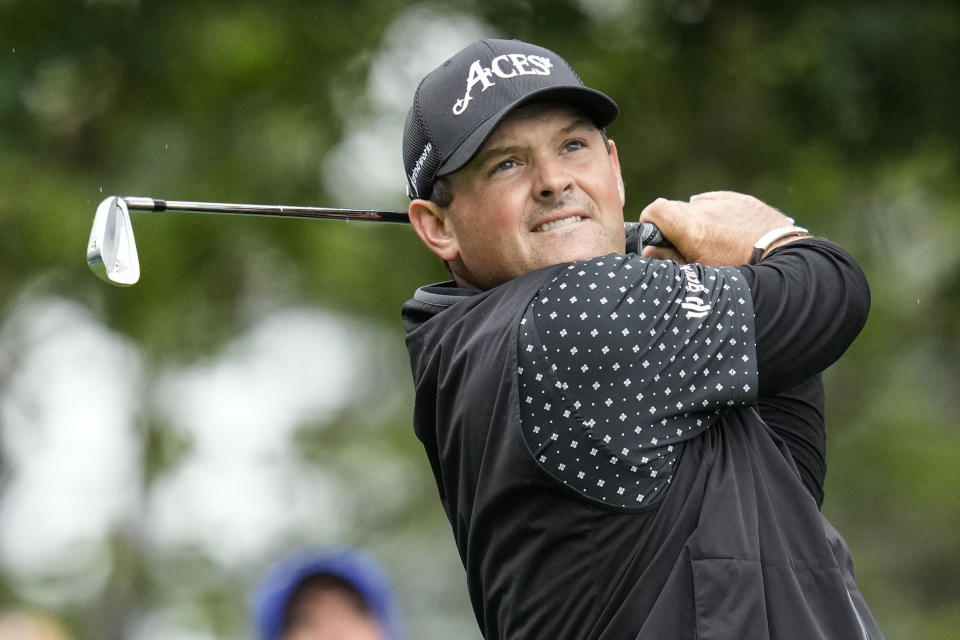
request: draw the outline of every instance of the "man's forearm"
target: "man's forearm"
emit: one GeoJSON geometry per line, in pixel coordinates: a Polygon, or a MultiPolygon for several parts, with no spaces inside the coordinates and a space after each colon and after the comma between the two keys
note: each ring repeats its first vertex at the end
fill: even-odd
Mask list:
{"type": "Polygon", "coordinates": [[[821,372],[841,356],[861,330],[867,318],[870,300],[869,289],[865,275],[851,256],[834,244],[820,239],[803,239],[778,248],[759,264],[739,267],[748,281],[754,301],[758,366],[761,395],[791,387],[821,372]]]}

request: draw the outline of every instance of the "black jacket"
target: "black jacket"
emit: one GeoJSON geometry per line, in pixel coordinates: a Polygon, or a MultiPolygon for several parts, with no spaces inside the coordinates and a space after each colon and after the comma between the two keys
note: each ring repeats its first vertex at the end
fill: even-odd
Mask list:
{"type": "Polygon", "coordinates": [[[869,304],[868,286],[856,263],[836,246],[813,238],[784,246],[753,267],[713,268],[613,255],[539,270],[480,294],[444,286],[422,288],[403,309],[416,393],[414,426],[430,460],[466,571],[469,593],[484,637],[528,640],[769,638],[806,640],[882,637],[855,584],[849,554],[841,537],[819,513],[825,468],[823,392],[818,373],[840,356],[863,326],[869,304]]]}

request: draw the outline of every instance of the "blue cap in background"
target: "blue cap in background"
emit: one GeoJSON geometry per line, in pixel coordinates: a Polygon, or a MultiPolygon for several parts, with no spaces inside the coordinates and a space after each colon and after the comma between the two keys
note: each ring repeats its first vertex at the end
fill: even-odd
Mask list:
{"type": "Polygon", "coordinates": [[[298,586],[306,579],[314,575],[323,574],[335,576],[349,583],[357,591],[367,604],[373,617],[380,623],[390,640],[402,640],[400,620],[392,590],[386,575],[378,565],[362,553],[349,549],[322,550],[310,549],[299,551],[285,557],[272,567],[254,591],[251,604],[256,627],[260,640],[282,640],[287,609],[298,586]]]}

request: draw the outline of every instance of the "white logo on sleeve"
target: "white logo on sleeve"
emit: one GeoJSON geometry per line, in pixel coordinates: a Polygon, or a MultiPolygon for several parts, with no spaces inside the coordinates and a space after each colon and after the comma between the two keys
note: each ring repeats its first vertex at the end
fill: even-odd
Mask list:
{"type": "Polygon", "coordinates": [[[707,316],[712,309],[711,305],[703,300],[699,294],[710,293],[699,280],[695,268],[689,265],[685,265],[681,267],[685,277],[685,287],[687,294],[680,306],[687,311],[686,317],[689,319],[694,318],[701,318],[707,316]]]}
{"type": "Polygon", "coordinates": [[[472,98],[471,92],[477,83],[482,84],[481,92],[497,84],[490,79],[495,76],[503,79],[507,79],[525,75],[550,75],[550,70],[553,66],[549,58],[535,55],[528,55],[515,53],[497,56],[491,60],[489,68],[482,66],[480,59],[476,60],[471,64],[466,81],[466,91],[463,97],[457,100],[452,110],[455,115],[461,115],[467,108],[472,98]]]}

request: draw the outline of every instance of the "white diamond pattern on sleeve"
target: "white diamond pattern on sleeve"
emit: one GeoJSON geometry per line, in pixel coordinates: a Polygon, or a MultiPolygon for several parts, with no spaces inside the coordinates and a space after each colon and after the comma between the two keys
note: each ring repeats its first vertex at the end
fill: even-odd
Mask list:
{"type": "Polygon", "coordinates": [[[519,328],[518,371],[521,399],[533,398],[520,404],[523,435],[534,460],[553,477],[592,500],[623,507],[647,506],[658,500],[670,483],[685,442],[709,428],[727,407],[754,402],[756,386],[752,301],[748,286],[735,268],[688,265],[614,255],[571,265],[543,288],[529,307],[519,328]]]}

